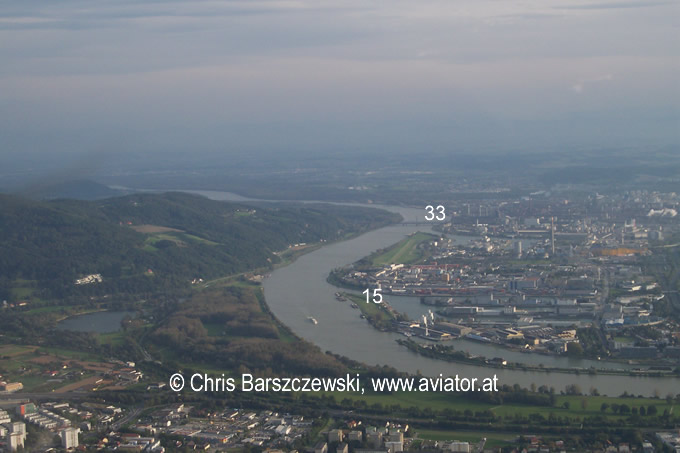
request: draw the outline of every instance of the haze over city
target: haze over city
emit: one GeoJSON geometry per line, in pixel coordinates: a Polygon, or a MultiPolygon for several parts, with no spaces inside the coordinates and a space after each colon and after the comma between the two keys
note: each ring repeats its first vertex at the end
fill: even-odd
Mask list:
{"type": "Polygon", "coordinates": [[[680,2],[673,0],[332,0],[33,0],[0,5],[0,452],[129,451],[159,453],[210,451],[229,453],[655,453],[680,452],[680,194],[680,2]]]}
{"type": "Polygon", "coordinates": [[[512,2],[486,1],[341,1],[320,3],[308,1],[98,1],[6,2],[0,9],[0,125],[1,157],[29,153],[207,152],[236,153],[245,150],[305,150],[323,153],[330,150],[438,150],[528,148],[556,146],[664,145],[677,143],[680,66],[677,21],[679,5],[673,1],[575,2],[560,0],[512,2]]]}

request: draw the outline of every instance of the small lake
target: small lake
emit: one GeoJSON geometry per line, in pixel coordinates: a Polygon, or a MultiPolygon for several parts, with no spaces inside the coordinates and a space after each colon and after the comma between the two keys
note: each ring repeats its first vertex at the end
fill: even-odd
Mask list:
{"type": "Polygon", "coordinates": [[[73,316],[60,321],[57,325],[57,329],[62,330],[67,330],[81,332],[110,333],[115,332],[121,329],[121,321],[127,316],[134,316],[135,313],[130,311],[103,311],[73,316]]]}

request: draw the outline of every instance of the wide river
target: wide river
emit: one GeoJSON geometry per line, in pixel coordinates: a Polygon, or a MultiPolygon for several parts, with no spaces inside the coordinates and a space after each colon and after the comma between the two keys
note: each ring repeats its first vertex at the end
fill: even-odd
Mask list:
{"type": "MultiPolygon", "coordinates": [[[[290,265],[275,270],[264,282],[264,291],[267,304],[278,319],[292,329],[296,334],[317,345],[324,351],[330,351],[367,364],[387,365],[406,372],[435,376],[440,374],[482,378],[497,375],[499,383],[527,387],[531,384],[553,386],[558,392],[570,384],[577,384],[585,393],[596,387],[601,394],[617,396],[625,391],[637,395],[653,396],[656,392],[662,396],[680,393],[680,378],[657,378],[645,377],[532,372],[493,368],[445,362],[417,355],[396,343],[402,335],[377,331],[359,316],[359,311],[351,308],[348,302],[337,302],[333,294],[339,289],[325,282],[330,270],[352,263],[376,250],[396,243],[414,231],[428,231],[425,227],[394,225],[366,233],[353,239],[328,245],[302,256],[290,265]],[[310,315],[319,321],[316,325],[307,320],[310,315]]],[[[566,367],[631,368],[619,364],[513,352],[497,346],[465,341],[449,342],[458,349],[489,357],[503,356],[507,360],[551,366],[566,367]]],[[[388,299],[397,310],[411,314],[423,309],[416,298],[394,297],[388,299]]],[[[400,213],[406,221],[423,220],[424,211],[419,209],[375,205],[377,207],[400,213]]],[[[221,192],[199,192],[213,199],[237,201],[257,201],[221,192]]],[[[462,243],[469,239],[454,236],[457,242],[462,243]]]]}

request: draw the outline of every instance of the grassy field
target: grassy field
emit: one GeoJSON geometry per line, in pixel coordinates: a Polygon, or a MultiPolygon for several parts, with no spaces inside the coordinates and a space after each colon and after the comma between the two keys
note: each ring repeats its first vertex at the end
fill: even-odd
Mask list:
{"type": "Polygon", "coordinates": [[[53,377],[44,373],[49,370],[57,370],[61,375],[61,364],[74,359],[97,362],[102,359],[91,354],[77,352],[59,348],[49,348],[34,346],[12,345],[1,345],[0,350],[0,373],[6,381],[13,382],[22,382],[25,391],[50,391],[73,382],[66,380],[57,381],[61,376],[53,377]]]}
{"type": "MultiPolygon", "coordinates": [[[[221,367],[213,363],[199,362],[196,361],[189,363],[178,364],[178,369],[182,369],[185,367],[195,372],[205,373],[220,377],[223,373],[227,376],[236,376],[235,372],[221,367]]],[[[152,349],[154,357],[158,357],[162,361],[177,361],[177,352],[171,347],[166,347],[154,346],[152,349]]],[[[166,375],[164,379],[168,379],[166,375]]]]}
{"type": "Polygon", "coordinates": [[[384,251],[370,256],[369,259],[373,265],[380,266],[390,264],[410,264],[418,261],[425,257],[425,252],[417,247],[421,244],[436,238],[436,236],[426,233],[418,232],[395,244],[384,251]]]}
{"type": "Polygon", "coordinates": [[[350,300],[350,301],[356,303],[362,313],[367,317],[375,317],[380,322],[389,322],[393,320],[393,316],[380,305],[372,302],[367,303],[365,297],[347,293],[342,294],[350,300]]]}
{"type": "Polygon", "coordinates": [[[119,346],[123,344],[125,340],[126,332],[122,330],[117,331],[109,333],[102,334],[98,334],[98,339],[101,344],[109,344],[113,346],[119,346]]]}
{"type": "Polygon", "coordinates": [[[14,298],[18,300],[30,299],[33,294],[36,290],[34,288],[26,287],[14,287],[11,289],[11,293],[14,298]]]}
{"type": "Polygon", "coordinates": [[[324,245],[321,243],[312,243],[304,246],[293,247],[280,252],[278,255],[281,260],[275,267],[282,267],[287,265],[291,263],[301,256],[305,254],[309,253],[319,248],[324,245]]]}
{"type": "Polygon", "coordinates": [[[16,279],[12,284],[10,290],[11,296],[15,301],[24,300],[32,300],[37,301],[41,299],[33,296],[37,289],[36,287],[37,281],[32,280],[16,279]]]}
{"type": "Polygon", "coordinates": [[[224,335],[225,328],[224,323],[207,322],[203,321],[202,323],[204,327],[207,331],[208,335],[213,337],[222,336],[224,335]]]}
{"type": "Polygon", "coordinates": [[[143,249],[147,251],[153,252],[158,250],[156,244],[163,240],[172,242],[178,246],[183,247],[193,242],[196,243],[201,243],[212,246],[217,245],[217,243],[197,236],[182,232],[176,231],[172,231],[168,232],[162,232],[152,233],[146,238],[143,249]]]}
{"type": "Polygon", "coordinates": [[[219,244],[216,242],[205,239],[191,234],[185,233],[184,232],[181,236],[188,239],[208,245],[214,246],[219,244]]]}
{"type": "Polygon", "coordinates": [[[39,349],[40,352],[45,353],[59,357],[68,360],[76,359],[77,360],[94,361],[98,361],[101,359],[98,355],[90,353],[62,348],[54,347],[42,347],[42,345],[39,349]]]}
{"type": "MultiPolygon", "coordinates": [[[[601,406],[604,402],[610,406],[616,404],[620,405],[625,404],[630,407],[647,407],[651,405],[656,406],[658,414],[662,414],[665,409],[671,410],[674,406],[662,399],[644,398],[621,398],[598,396],[557,396],[555,407],[535,406],[512,403],[497,405],[474,401],[458,394],[433,392],[426,393],[412,392],[400,392],[389,395],[385,394],[370,394],[362,395],[335,392],[331,394],[339,401],[347,398],[353,401],[365,401],[368,405],[379,404],[386,406],[398,405],[405,409],[412,407],[422,409],[429,408],[435,411],[442,411],[446,409],[461,411],[470,410],[474,412],[489,410],[498,416],[507,417],[512,417],[517,414],[525,416],[532,414],[540,414],[547,418],[550,414],[581,419],[588,416],[601,415],[615,419],[627,418],[630,414],[626,415],[614,415],[610,408],[605,412],[601,412],[601,406]],[[564,402],[568,402],[568,408],[564,407],[564,402]],[[584,407],[582,401],[586,402],[584,407]]],[[[369,381],[365,380],[361,383],[366,389],[371,385],[369,381]]]]}
{"type": "Polygon", "coordinates": [[[42,307],[29,310],[24,313],[29,314],[33,314],[48,313],[59,312],[64,311],[66,314],[66,310],[70,307],[66,306],[45,306],[47,307],[42,307]]]}

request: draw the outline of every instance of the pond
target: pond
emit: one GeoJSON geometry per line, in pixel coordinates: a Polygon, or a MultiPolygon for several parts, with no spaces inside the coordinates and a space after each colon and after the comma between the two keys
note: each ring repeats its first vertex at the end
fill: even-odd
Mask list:
{"type": "Polygon", "coordinates": [[[81,332],[110,333],[115,332],[121,329],[121,322],[127,316],[134,316],[134,312],[128,311],[103,311],[78,315],[67,318],[61,321],[57,325],[57,329],[62,330],[67,330],[81,332]]]}

